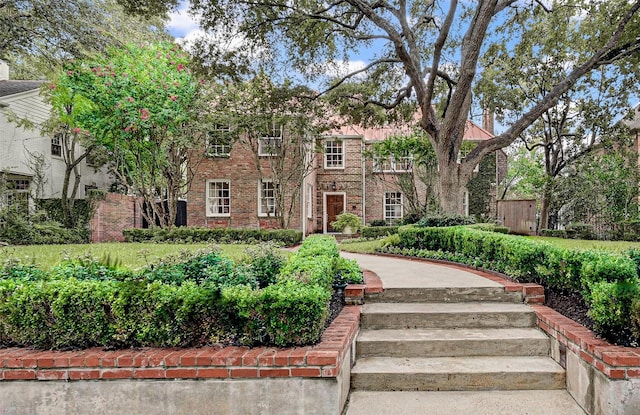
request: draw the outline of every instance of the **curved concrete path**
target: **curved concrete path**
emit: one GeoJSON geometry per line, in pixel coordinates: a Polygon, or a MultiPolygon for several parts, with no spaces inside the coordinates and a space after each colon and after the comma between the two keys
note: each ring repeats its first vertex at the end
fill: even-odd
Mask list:
{"type": "Polygon", "coordinates": [[[473,273],[445,266],[420,261],[382,256],[349,253],[341,252],[342,256],[349,259],[355,259],[362,268],[370,270],[376,273],[382,281],[384,288],[459,288],[503,287],[502,285],[473,273]]]}
{"type": "MultiPolygon", "coordinates": [[[[585,413],[566,390],[554,390],[510,391],[494,390],[490,391],[476,391],[410,392],[356,391],[352,392],[343,415],[427,414],[434,415],[476,414],[507,415],[584,415],[585,413]]],[[[343,257],[356,260],[362,268],[375,272],[381,278],[384,289],[395,288],[409,289],[414,288],[487,288],[503,287],[499,284],[473,273],[441,265],[406,259],[342,252],[343,257]]]]}

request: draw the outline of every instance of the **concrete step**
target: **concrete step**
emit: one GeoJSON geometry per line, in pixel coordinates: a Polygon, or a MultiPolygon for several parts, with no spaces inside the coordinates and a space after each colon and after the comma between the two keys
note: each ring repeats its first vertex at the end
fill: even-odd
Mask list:
{"type": "Polygon", "coordinates": [[[351,372],[351,389],[358,391],[445,391],[468,390],[537,390],[562,389],[566,388],[565,371],[550,357],[517,357],[497,356],[487,357],[478,357],[397,358],[389,357],[374,357],[358,358],[351,372]]]}
{"type": "Polygon", "coordinates": [[[562,390],[531,391],[485,391],[427,392],[352,392],[344,415],[388,415],[411,414],[448,415],[563,415],[585,415],[585,413],[567,392],[562,390]]]}
{"type": "Polygon", "coordinates": [[[474,356],[548,356],[550,345],[548,337],[538,329],[528,328],[491,329],[403,329],[361,330],[356,341],[356,354],[357,358],[372,356],[403,357],[474,356]]]}
{"type": "Polygon", "coordinates": [[[366,329],[392,329],[415,328],[489,328],[534,327],[536,320],[534,310],[524,304],[504,303],[375,303],[363,305],[361,316],[361,328],[366,329]]]}
{"type": "Polygon", "coordinates": [[[369,303],[376,302],[400,302],[398,303],[435,302],[445,303],[454,302],[508,302],[523,303],[523,297],[521,292],[506,292],[504,287],[462,287],[397,288],[386,288],[383,293],[369,294],[366,297],[365,302],[369,303]]]}

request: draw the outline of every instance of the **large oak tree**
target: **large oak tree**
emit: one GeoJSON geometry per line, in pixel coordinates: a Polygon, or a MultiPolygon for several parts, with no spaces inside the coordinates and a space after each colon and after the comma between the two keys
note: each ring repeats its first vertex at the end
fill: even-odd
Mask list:
{"type": "MultiPolygon", "coordinates": [[[[564,1],[520,0],[437,1],[385,0],[337,0],[328,2],[316,0],[293,1],[285,0],[192,0],[192,11],[202,16],[201,25],[218,34],[214,45],[227,44],[233,39],[241,38],[246,46],[274,59],[284,55],[280,63],[312,77],[316,76],[352,54],[370,51],[361,56],[370,56],[365,66],[332,82],[327,89],[335,90],[355,79],[364,89],[354,92],[352,81],[342,97],[366,106],[375,105],[390,110],[408,102],[415,104],[421,111],[419,125],[426,133],[436,153],[439,167],[439,203],[444,212],[461,212],[463,191],[476,166],[484,156],[508,145],[548,110],[580,79],[596,69],[637,53],[640,42],[639,0],[568,0],[564,1]],[[546,94],[531,102],[504,132],[478,146],[459,162],[458,152],[462,143],[466,121],[474,103],[472,92],[479,76],[491,63],[482,63],[479,58],[496,43],[505,44],[504,38],[493,38],[492,32],[506,25],[518,25],[523,31],[514,30],[512,37],[506,40],[508,52],[515,56],[527,30],[530,14],[521,12],[533,9],[548,16],[570,11],[580,23],[574,26],[573,38],[582,38],[588,41],[591,49],[578,60],[570,63],[565,76],[555,80],[546,94]]],[[[547,38],[546,33],[539,33],[540,43],[547,38]]],[[[571,44],[558,44],[557,48],[570,48],[571,44]]]]}

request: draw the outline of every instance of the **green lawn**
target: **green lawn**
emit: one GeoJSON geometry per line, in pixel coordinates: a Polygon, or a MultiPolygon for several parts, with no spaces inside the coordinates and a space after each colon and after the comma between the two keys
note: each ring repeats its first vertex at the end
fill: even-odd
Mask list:
{"type": "MultiPolygon", "coordinates": [[[[112,261],[119,260],[122,266],[131,269],[136,269],[157,261],[159,259],[171,254],[178,254],[184,251],[193,251],[213,246],[206,244],[164,244],[142,243],[103,243],[99,244],[49,245],[12,246],[0,248],[0,265],[9,258],[17,258],[26,263],[33,263],[45,271],[60,262],[66,257],[74,258],[84,256],[88,254],[99,259],[109,256],[112,261]]],[[[248,245],[234,244],[232,245],[217,245],[228,255],[234,259],[240,259],[248,245]]]]}
{"type": "Polygon", "coordinates": [[[621,252],[631,248],[640,249],[640,242],[614,241],[588,240],[581,240],[545,237],[539,237],[527,237],[536,240],[545,241],[559,247],[586,250],[602,250],[612,252],[621,252]]]}
{"type": "MultiPolygon", "coordinates": [[[[533,240],[544,241],[556,246],[570,249],[593,250],[602,250],[612,252],[622,252],[632,248],[640,249],[640,242],[614,241],[588,240],[581,240],[533,236],[535,237],[525,237],[533,240]]],[[[382,245],[382,240],[371,240],[373,241],[353,242],[347,242],[340,244],[340,249],[344,251],[356,253],[374,253],[376,249],[382,245]]]]}
{"type": "Polygon", "coordinates": [[[367,254],[375,253],[377,248],[382,246],[383,239],[379,239],[377,240],[364,241],[356,242],[344,242],[339,245],[340,250],[348,252],[356,253],[367,254]]]}

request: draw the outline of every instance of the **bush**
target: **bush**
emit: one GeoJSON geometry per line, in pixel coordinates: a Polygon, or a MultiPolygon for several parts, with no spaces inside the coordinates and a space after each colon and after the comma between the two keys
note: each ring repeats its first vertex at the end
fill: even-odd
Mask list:
{"type": "Polygon", "coordinates": [[[592,318],[594,318],[596,332],[604,336],[614,336],[616,328],[631,327],[630,313],[632,305],[638,296],[638,271],[640,256],[637,251],[630,251],[631,257],[610,253],[573,250],[558,248],[546,243],[515,236],[492,233],[466,227],[426,228],[410,226],[400,228],[395,246],[388,251],[437,259],[445,259],[494,270],[508,274],[518,281],[542,283],[550,288],[565,289],[581,292],[587,303],[591,305],[592,318]],[[612,300],[606,300],[608,294],[612,300]]]}
{"type": "Polygon", "coordinates": [[[346,231],[348,227],[351,233],[357,233],[362,226],[362,219],[355,214],[348,212],[344,212],[337,215],[335,221],[331,222],[331,226],[335,229],[341,232],[346,231]]]}
{"type": "Polygon", "coordinates": [[[249,270],[256,278],[260,288],[263,288],[276,282],[276,278],[282,268],[287,261],[281,251],[272,243],[267,243],[247,248],[245,251],[246,258],[244,260],[249,270]]]}
{"type": "MultiPolygon", "coordinates": [[[[249,345],[270,344],[278,346],[305,345],[319,340],[327,318],[338,252],[335,240],[330,237],[310,237],[282,269],[268,263],[270,258],[278,258],[273,246],[254,251],[253,261],[236,267],[231,260],[216,251],[201,252],[196,255],[180,255],[168,258],[149,268],[136,273],[118,269],[114,264],[106,264],[91,258],[69,260],[48,273],[36,272],[30,267],[15,263],[4,265],[0,272],[0,346],[22,345],[43,348],[71,348],[96,346],[117,347],[191,347],[219,341],[234,341],[249,345]],[[259,277],[262,282],[272,281],[277,268],[279,273],[274,283],[258,290],[258,273],[265,270],[272,275],[259,277]]],[[[352,263],[341,264],[341,272],[353,274],[352,263]]]]}
{"type": "Polygon", "coordinates": [[[136,228],[123,230],[123,234],[127,242],[176,242],[191,243],[204,242],[227,243],[249,243],[266,242],[270,241],[281,244],[285,246],[290,246],[298,244],[302,239],[302,233],[299,231],[286,229],[276,230],[252,229],[216,228],[188,227],[177,227],[170,230],[154,228],[152,229],[144,229],[136,228]]]}
{"type": "Polygon", "coordinates": [[[0,209],[0,242],[16,245],[68,244],[79,243],[86,243],[89,238],[89,233],[87,229],[83,227],[72,229],[67,229],[57,222],[49,220],[46,214],[41,211],[37,212],[32,215],[25,215],[24,206],[18,203],[0,209]]]}
{"type": "Polygon", "coordinates": [[[572,238],[579,239],[587,240],[591,240],[598,239],[594,229],[594,225],[583,223],[572,223],[567,226],[567,231],[568,235],[572,235],[572,238]]]}
{"type": "Polygon", "coordinates": [[[549,229],[544,229],[540,230],[540,236],[547,237],[551,237],[567,239],[568,238],[568,234],[565,230],[549,229]]]}
{"type": "Polygon", "coordinates": [[[632,317],[634,304],[637,304],[639,296],[639,289],[637,281],[618,281],[614,282],[600,281],[590,285],[590,293],[588,300],[590,306],[589,315],[593,319],[595,331],[610,340],[614,341],[621,336],[625,337],[630,334],[634,325],[632,317]]]}
{"type": "Polygon", "coordinates": [[[397,233],[398,226],[366,226],[361,229],[361,234],[362,238],[366,238],[375,239],[388,236],[397,233]]]}
{"type": "Polygon", "coordinates": [[[359,265],[355,260],[350,260],[342,257],[334,258],[334,274],[333,285],[352,284],[363,284],[363,275],[359,265]]]}
{"type": "Polygon", "coordinates": [[[388,225],[384,219],[375,219],[369,222],[369,226],[374,227],[383,227],[388,225]]]}
{"type": "Polygon", "coordinates": [[[475,224],[475,220],[473,217],[456,214],[446,214],[435,214],[427,215],[421,218],[416,224],[416,226],[423,227],[444,227],[475,224]]]}
{"type": "Polygon", "coordinates": [[[469,228],[481,230],[489,232],[494,232],[498,233],[509,234],[511,229],[505,226],[500,226],[493,223],[477,223],[475,224],[468,225],[469,228]]]}

